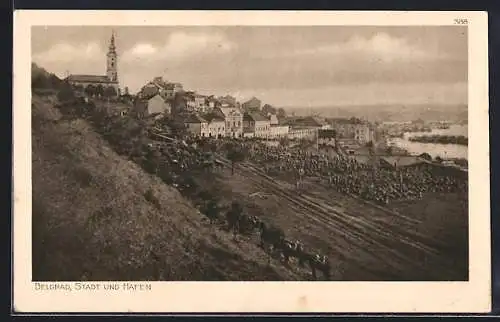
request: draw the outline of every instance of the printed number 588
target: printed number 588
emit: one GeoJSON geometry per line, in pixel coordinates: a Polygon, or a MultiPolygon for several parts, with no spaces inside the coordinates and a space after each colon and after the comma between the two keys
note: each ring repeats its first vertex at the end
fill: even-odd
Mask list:
{"type": "Polygon", "coordinates": [[[467,19],[463,19],[462,18],[458,19],[454,19],[454,23],[457,24],[462,24],[460,25],[468,24],[468,20],[467,19]]]}

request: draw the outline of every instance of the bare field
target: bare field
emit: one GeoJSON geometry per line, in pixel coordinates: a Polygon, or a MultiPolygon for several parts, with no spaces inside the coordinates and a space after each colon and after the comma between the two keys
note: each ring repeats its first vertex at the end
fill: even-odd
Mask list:
{"type": "Polygon", "coordinates": [[[234,195],[265,220],[283,228],[290,238],[299,239],[312,248],[328,255],[333,265],[332,280],[468,280],[467,239],[467,208],[465,203],[452,194],[443,195],[425,196],[424,200],[392,205],[390,209],[385,209],[326,188],[313,180],[307,182],[303,193],[295,194],[295,188],[288,179],[280,181],[267,177],[250,163],[245,163],[238,167],[234,176],[228,169],[219,175],[219,187],[228,186],[234,195]],[[256,192],[263,192],[263,197],[251,195],[256,192]]]}

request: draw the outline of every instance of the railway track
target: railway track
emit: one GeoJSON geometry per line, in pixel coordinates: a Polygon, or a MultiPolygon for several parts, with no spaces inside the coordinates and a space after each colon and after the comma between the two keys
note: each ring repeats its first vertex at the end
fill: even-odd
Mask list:
{"type": "MultiPolygon", "coordinates": [[[[264,174],[257,168],[242,163],[237,169],[242,172],[246,172],[252,176],[245,176],[261,189],[269,190],[276,195],[287,200],[299,212],[313,221],[329,228],[344,239],[349,245],[354,244],[362,249],[370,249],[377,248],[377,255],[364,251],[365,255],[375,258],[389,269],[400,274],[408,273],[408,267],[414,267],[417,275],[430,274],[429,269],[424,263],[439,256],[439,252],[421,241],[422,236],[415,236],[411,232],[401,231],[401,228],[394,225],[383,226],[375,222],[369,222],[360,218],[342,213],[330,205],[315,201],[306,195],[297,195],[288,191],[273,179],[264,174]],[[380,253],[385,253],[385,256],[380,253]]],[[[436,263],[431,269],[439,271],[441,276],[442,272],[452,272],[443,263],[436,263]]],[[[342,255],[347,256],[347,251],[341,246],[335,251],[340,251],[342,255]]],[[[230,162],[221,157],[219,157],[226,166],[230,166],[230,162]]]]}
{"type": "MultiPolygon", "coordinates": [[[[422,247],[427,248],[428,251],[438,254],[439,252],[434,248],[427,245],[440,245],[440,242],[430,237],[420,233],[415,230],[406,230],[394,221],[386,221],[383,226],[375,221],[371,221],[367,224],[378,226],[382,229],[389,227],[394,229],[393,232],[397,231],[403,235],[398,236],[403,240],[410,242],[412,242],[410,237],[421,241],[422,247]]],[[[389,217],[391,216],[404,222],[408,225],[407,228],[413,228],[422,222],[396,212],[384,209],[380,206],[375,208],[389,217]]],[[[366,205],[370,207],[370,203],[366,204],[361,199],[359,203],[349,203],[350,212],[357,216],[350,216],[355,220],[363,221],[364,211],[366,211],[366,207],[360,207],[360,205],[366,205]]],[[[314,197],[309,196],[305,193],[300,196],[329,209],[330,211],[339,212],[335,207],[345,208],[346,205],[339,202],[331,198],[328,202],[329,203],[313,201],[314,197]]],[[[268,176],[261,170],[251,165],[247,166],[259,172],[260,171],[262,175],[275,182],[277,181],[268,176]]],[[[321,187],[328,188],[326,185],[320,183],[321,187]]]]}

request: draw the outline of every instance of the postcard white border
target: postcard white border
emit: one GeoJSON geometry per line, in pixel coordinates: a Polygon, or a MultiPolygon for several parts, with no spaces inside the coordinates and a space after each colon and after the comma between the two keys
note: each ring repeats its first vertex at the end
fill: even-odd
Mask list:
{"type": "Polygon", "coordinates": [[[14,206],[13,219],[13,270],[14,310],[18,312],[392,312],[434,312],[447,313],[470,312],[489,312],[491,307],[490,220],[489,157],[487,12],[433,12],[301,11],[51,11],[19,10],[14,12],[13,133],[14,206]],[[468,19],[469,45],[469,172],[469,195],[470,251],[469,282],[257,282],[153,282],[151,292],[35,292],[31,277],[31,145],[30,79],[31,57],[30,34],[31,26],[44,25],[76,26],[93,25],[137,26],[156,25],[360,25],[400,25],[411,26],[430,25],[453,25],[456,18],[468,19]]]}

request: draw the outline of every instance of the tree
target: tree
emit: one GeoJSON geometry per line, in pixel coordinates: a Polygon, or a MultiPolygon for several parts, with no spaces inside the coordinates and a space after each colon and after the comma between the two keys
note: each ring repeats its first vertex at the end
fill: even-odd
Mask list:
{"type": "Polygon", "coordinates": [[[442,163],[443,161],[443,160],[440,156],[436,156],[434,160],[438,163],[442,163]]]}
{"type": "Polygon", "coordinates": [[[64,82],[55,75],[54,74],[50,74],[43,69],[36,66],[32,67],[31,84],[32,88],[41,89],[51,89],[56,90],[62,87],[64,82]]]}
{"type": "Polygon", "coordinates": [[[90,97],[94,97],[96,94],[96,87],[94,85],[90,84],[85,88],[85,94],[89,96],[90,97]]]}
{"type": "Polygon", "coordinates": [[[75,97],[74,92],[70,84],[66,82],[64,82],[61,86],[61,87],[57,96],[59,100],[59,101],[63,102],[72,100],[75,97]]]}
{"type": "Polygon", "coordinates": [[[73,85],[72,87],[75,92],[84,92],[84,86],[80,84],[75,84],[77,85],[73,85]]]}
{"type": "Polygon", "coordinates": [[[96,86],[96,90],[95,92],[96,96],[101,97],[104,95],[104,87],[100,84],[96,86]]]}
{"type": "Polygon", "coordinates": [[[386,148],[386,152],[388,155],[392,155],[393,151],[393,147],[390,146],[386,148]]]}
{"type": "Polygon", "coordinates": [[[244,161],[246,157],[246,154],[243,148],[237,146],[233,144],[229,146],[228,151],[226,156],[231,162],[231,173],[233,176],[234,172],[234,168],[235,164],[244,161]]]}
{"type": "Polygon", "coordinates": [[[46,89],[52,87],[49,85],[51,85],[46,77],[40,74],[38,74],[32,78],[32,88],[46,89]]]}
{"type": "Polygon", "coordinates": [[[277,111],[277,117],[281,119],[283,118],[287,118],[285,117],[287,116],[285,110],[283,108],[279,108],[277,111]]]}
{"type": "Polygon", "coordinates": [[[129,89],[130,88],[126,87],[124,89],[124,96],[126,96],[131,95],[129,93],[129,89]]]}
{"type": "Polygon", "coordinates": [[[110,98],[112,98],[116,97],[118,93],[117,93],[116,89],[112,86],[109,86],[105,88],[103,93],[105,98],[106,97],[109,101],[110,98]]]}
{"type": "Polygon", "coordinates": [[[60,86],[64,86],[63,84],[65,83],[55,75],[54,74],[50,74],[48,79],[50,84],[50,88],[56,89],[60,87],[60,86]]]}
{"type": "Polygon", "coordinates": [[[186,110],[186,99],[184,90],[179,92],[175,93],[173,99],[171,103],[172,105],[172,112],[173,114],[177,114],[181,112],[186,110]]]}
{"type": "Polygon", "coordinates": [[[432,161],[432,156],[430,154],[426,153],[423,153],[419,155],[419,157],[428,161],[432,161]]]}
{"type": "Polygon", "coordinates": [[[171,130],[174,134],[178,136],[182,136],[184,135],[186,131],[186,127],[181,118],[175,117],[171,118],[165,119],[165,123],[171,130]]]}
{"type": "Polygon", "coordinates": [[[272,114],[276,114],[276,109],[272,106],[268,104],[265,104],[262,108],[262,114],[267,115],[270,113],[272,114]]]}

